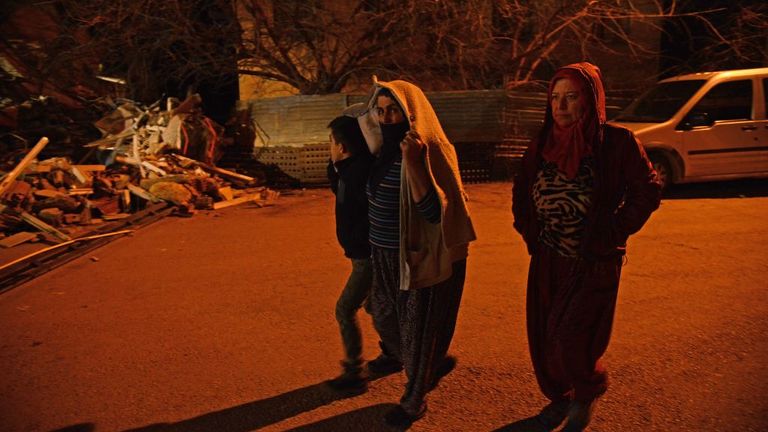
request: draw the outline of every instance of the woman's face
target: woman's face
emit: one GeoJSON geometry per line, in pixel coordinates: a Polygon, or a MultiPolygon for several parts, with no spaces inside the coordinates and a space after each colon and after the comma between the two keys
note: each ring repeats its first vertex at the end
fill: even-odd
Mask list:
{"type": "Polygon", "coordinates": [[[569,78],[562,78],[555,82],[551,95],[550,101],[553,117],[556,124],[561,127],[571,126],[579,120],[584,113],[584,95],[579,85],[573,80],[569,78]]]}
{"type": "Polygon", "coordinates": [[[405,116],[401,107],[391,98],[387,96],[377,96],[377,111],[379,122],[383,124],[397,124],[405,121],[405,116]]]}

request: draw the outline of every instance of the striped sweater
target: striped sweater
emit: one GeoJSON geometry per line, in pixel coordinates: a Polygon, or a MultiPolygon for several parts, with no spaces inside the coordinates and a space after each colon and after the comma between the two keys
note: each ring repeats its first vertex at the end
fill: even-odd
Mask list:
{"type": "MultiPolygon", "coordinates": [[[[369,206],[369,237],[371,245],[387,249],[399,249],[400,238],[399,221],[401,175],[402,163],[401,158],[397,158],[374,192],[368,185],[367,190],[369,206]]],[[[441,216],[441,209],[439,200],[433,186],[427,194],[416,206],[424,218],[431,223],[436,224],[440,222],[441,216]]]]}

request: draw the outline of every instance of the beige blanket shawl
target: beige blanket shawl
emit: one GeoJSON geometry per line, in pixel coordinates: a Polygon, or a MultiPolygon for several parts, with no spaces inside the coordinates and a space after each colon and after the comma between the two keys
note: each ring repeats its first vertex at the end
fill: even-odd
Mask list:
{"type": "Polygon", "coordinates": [[[439,224],[432,224],[425,220],[415,207],[403,169],[401,177],[400,240],[400,290],[406,290],[432,286],[451,277],[453,262],[468,257],[468,243],[475,240],[476,236],[469,214],[467,199],[459,173],[458,162],[455,149],[446,136],[430,103],[419,87],[405,81],[397,80],[389,82],[375,81],[371,97],[364,113],[358,117],[372,151],[376,153],[380,147],[382,140],[375,109],[376,95],[381,88],[389,89],[402,107],[409,122],[411,130],[415,130],[427,145],[425,161],[426,168],[441,203],[441,220],[439,224]]]}

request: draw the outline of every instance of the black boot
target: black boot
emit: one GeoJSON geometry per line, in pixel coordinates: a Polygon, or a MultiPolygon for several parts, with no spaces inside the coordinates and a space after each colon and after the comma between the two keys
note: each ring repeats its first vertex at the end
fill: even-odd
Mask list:
{"type": "Polygon", "coordinates": [[[573,401],[570,405],[567,416],[568,420],[565,426],[562,430],[562,432],[579,432],[584,431],[590,422],[596,405],[597,399],[593,399],[589,401],[573,401]]]}
{"type": "Polygon", "coordinates": [[[382,342],[379,342],[382,352],[377,358],[372,360],[367,363],[368,370],[371,374],[379,376],[387,375],[401,371],[403,368],[403,364],[388,352],[382,342]]]}
{"type": "Polygon", "coordinates": [[[457,361],[456,357],[450,355],[445,357],[441,363],[437,367],[435,371],[433,381],[430,387],[430,391],[434,389],[439,383],[442,378],[450,373],[456,367],[457,361]]]}
{"type": "Polygon", "coordinates": [[[399,428],[406,428],[411,427],[412,423],[422,418],[426,414],[427,408],[427,404],[424,400],[420,405],[417,411],[412,413],[407,411],[400,405],[396,406],[385,414],[385,421],[388,425],[399,428]]]}
{"type": "Polygon", "coordinates": [[[557,428],[565,419],[567,415],[570,402],[569,400],[561,400],[557,401],[554,401],[544,407],[541,411],[535,418],[547,431],[551,431],[557,428]]]}
{"type": "Polygon", "coordinates": [[[356,395],[364,393],[367,391],[367,378],[363,372],[360,361],[356,362],[342,362],[343,371],[341,375],[327,381],[326,384],[333,389],[337,391],[356,395]]]}

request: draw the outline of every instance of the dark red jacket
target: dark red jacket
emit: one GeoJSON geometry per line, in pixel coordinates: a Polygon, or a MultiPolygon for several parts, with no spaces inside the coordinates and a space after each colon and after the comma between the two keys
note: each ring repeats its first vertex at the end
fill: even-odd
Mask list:
{"type": "MultiPolygon", "coordinates": [[[[630,131],[621,127],[604,124],[602,138],[593,147],[593,156],[595,160],[595,174],[592,207],[587,214],[580,252],[581,256],[588,259],[604,259],[624,254],[628,237],[640,229],[660,203],[660,184],[644,150],[630,131]]],[[[542,160],[541,154],[542,140],[543,134],[531,144],[523,157],[521,170],[514,179],[512,208],[514,217],[514,228],[523,236],[530,254],[535,253],[538,243],[539,228],[536,211],[532,197],[532,187],[542,160]]]]}
{"type": "MultiPolygon", "coordinates": [[[[586,217],[580,252],[581,257],[589,259],[605,259],[624,254],[628,236],[638,231],[660,203],[661,190],[656,174],[644,150],[630,130],[606,124],[605,96],[600,69],[590,63],[575,63],[558,70],[549,88],[550,95],[555,81],[564,70],[582,80],[591,94],[589,106],[594,115],[587,117],[596,123],[592,129],[597,132],[592,138],[591,151],[595,161],[595,173],[592,205],[586,217]]],[[[542,161],[542,149],[554,124],[550,102],[548,101],[544,124],[538,138],[532,142],[524,155],[521,170],[514,180],[513,200],[514,228],[524,236],[530,254],[535,252],[538,241],[539,229],[536,210],[532,198],[532,186],[542,161]]]]}

